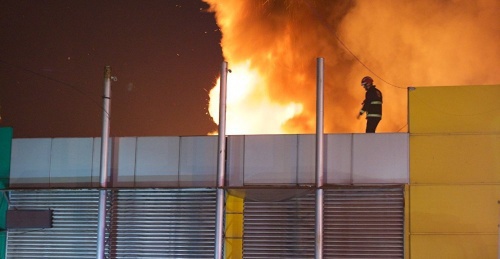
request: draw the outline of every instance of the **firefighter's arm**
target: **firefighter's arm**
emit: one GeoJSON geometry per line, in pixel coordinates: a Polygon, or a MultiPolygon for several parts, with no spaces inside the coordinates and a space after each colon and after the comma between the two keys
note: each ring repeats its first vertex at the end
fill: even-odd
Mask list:
{"type": "Polygon", "coordinates": [[[360,115],[363,115],[365,111],[362,109],[361,109],[357,116],[357,120],[358,119],[362,116],[360,115]]]}
{"type": "Polygon", "coordinates": [[[366,99],[364,102],[363,100],[362,107],[359,112],[357,116],[357,118],[358,120],[361,116],[362,115],[365,113],[365,107],[366,99]]]}

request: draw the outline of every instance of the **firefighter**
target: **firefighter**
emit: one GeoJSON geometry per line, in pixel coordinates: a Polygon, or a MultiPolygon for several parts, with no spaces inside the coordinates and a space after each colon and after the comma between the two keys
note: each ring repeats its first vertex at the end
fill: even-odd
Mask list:
{"type": "Polygon", "coordinates": [[[370,76],[366,76],[361,80],[361,84],[366,91],[365,98],[362,104],[363,105],[360,111],[357,116],[357,119],[366,112],[366,117],[367,121],[366,128],[366,133],[374,133],[382,117],[382,95],[381,91],[377,89],[375,85],[373,85],[373,80],[370,76]]]}

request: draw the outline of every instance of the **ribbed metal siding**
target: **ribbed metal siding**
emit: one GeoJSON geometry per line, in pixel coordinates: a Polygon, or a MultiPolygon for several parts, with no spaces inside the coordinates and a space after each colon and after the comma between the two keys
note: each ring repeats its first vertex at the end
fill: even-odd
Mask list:
{"type": "MultiPolygon", "coordinates": [[[[108,258],[213,258],[214,252],[216,193],[214,189],[179,189],[165,190],[142,189],[138,190],[124,190],[110,191],[108,208],[106,250],[108,258]]],[[[10,209],[53,209],[53,227],[49,229],[19,230],[9,230],[7,240],[7,258],[54,258],[83,259],[96,257],[98,198],[99,194],[97,190],[41,190],[37,191],[11,191],[10,209]]]]}
{"type": "Polygon", "coordinates": [[[111,219],[110,232],[111,236],[109,246],[111,258],[214,258],[215,213],[216,193],[214,189],[184,189],[182,190],[122,190],[114,192],[112,200],[113,205],[110,212],[111,219]]]}
{"type": "Polygon", "coordinates": [[[98,192],[87,190],[41,190],[39,191],[11,191],[10,202],[10,209],[49,209],[53,210],[53,227],[49,229],[35,229],[9,230],[7,233],[7,258],[73,258],[78,259],[91,258],[95,258],[96,254],[97,221],[98,203],[98,192]]]}
{"type": "MultiPolygon", "coordinates": [[[[324,258],[404,258],[404,195],[402,187],[337,187],[324,189],[324,258]]],[[[244,258],[314,258],[315,242],[314,244],[315,196],[313,192],[302,197],[297,197],[286,201],[276,202],[267,202],[245,201],[244,208],[244,226],[243,249],[244,258]]]]}
{"type": "Polygon", "coordinates": [[[329,189],[325,192],[324,251],[325,258],[404,258],[404,187],[378,187],[362,188],[347,188],[329,189]]]}
{"type": "Polygon", "coordinates": [[[314,230],[315,228],[315,215],[314,194],[310,194],[304,197],[300,197],[285,201],[276,202],[262,201],[245,201],[244,208],[243,254],[245,259],[258,258],[314,258],[315,238],[314,230]]]}

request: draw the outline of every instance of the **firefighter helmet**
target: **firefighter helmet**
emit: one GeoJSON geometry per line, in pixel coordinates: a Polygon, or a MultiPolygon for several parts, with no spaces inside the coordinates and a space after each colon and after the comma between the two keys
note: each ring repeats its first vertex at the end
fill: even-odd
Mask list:
{"type": "Polygon", "coordinates": [[[373,79],[369,76],[365,76],[361,81],[361,85],[372,85],[373,83],[373,79]]]}

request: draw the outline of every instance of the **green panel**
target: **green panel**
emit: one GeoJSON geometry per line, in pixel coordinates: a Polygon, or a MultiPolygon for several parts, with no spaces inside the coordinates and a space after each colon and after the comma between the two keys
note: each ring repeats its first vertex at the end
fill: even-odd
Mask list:
{"type": "Polygon", "coordinates": [[[8,187],[9,181],[10,171],[11,151],[13,131],[11,127],[0,127],[0,188],[3,189],[8,187]]]}
{"type": "MultiPolygon", "coordinates": [[[[3,189],[7,188],[9,184],[10,169],[11,157],[11,152],[13,132],[12,128],[8,127],[0,127],[0,188],[3,189]]],[[[0,255],[4,256],[6,253],[5,249],[6,245],[6,235],[5,228],[6,220],[5,216],[8,208],[8,204],[3,195],[1,195],[0,200],[0,230],[1,228],[0,237],[0,255]]]]}

